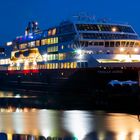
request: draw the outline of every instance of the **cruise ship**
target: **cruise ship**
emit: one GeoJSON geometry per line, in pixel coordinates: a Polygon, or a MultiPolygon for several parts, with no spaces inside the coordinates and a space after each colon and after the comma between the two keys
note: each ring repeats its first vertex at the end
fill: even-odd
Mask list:
{"type": "Polygon", "coordinates": [[[114,23],[102,20],[98,21],[87,19],[82,19],[77,20],[70,20],[61,22],[58,26],[54,26],[45,30],[41,30],[38,25],[38,23],[33,21],[28,23],[23,36],[16,37],[13,41],[9,42],[5,45],[0,48],[0,79],[1,83],[5,83],[30,84],[53,84],[74,87],[86,87],[89,89],[97,89],[106,86],[109,82],[113,80],[124,81],[130,80],[139,82],[140,56],[140,42],[138,34],[134,30],[131,25],[125,24],[114,23]]]}

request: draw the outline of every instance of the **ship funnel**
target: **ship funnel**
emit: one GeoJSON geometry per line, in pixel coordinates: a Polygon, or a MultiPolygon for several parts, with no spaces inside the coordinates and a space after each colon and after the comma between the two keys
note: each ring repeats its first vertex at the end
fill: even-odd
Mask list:
{"type": "Polygon", "coordinates": [[[26,36],[30,34],[30,33],[34,33],[39,31],[38,22],[34,21],[30,21],[32,22],[29,22],[25,30],[25,34],[26,36]]]}

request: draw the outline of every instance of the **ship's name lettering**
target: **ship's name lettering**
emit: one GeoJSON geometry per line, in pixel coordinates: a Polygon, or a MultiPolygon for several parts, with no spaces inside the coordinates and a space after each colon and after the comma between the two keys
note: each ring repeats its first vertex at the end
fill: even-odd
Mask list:
{"type": "Polygon", "coordinates": [[[101,71],[101,70],[97,72],[99,73],[104,73],[102,74],[106,73],[104,74],[113,73],[123,73],[123,71],[119,70],[103,70],[101,71]]]}

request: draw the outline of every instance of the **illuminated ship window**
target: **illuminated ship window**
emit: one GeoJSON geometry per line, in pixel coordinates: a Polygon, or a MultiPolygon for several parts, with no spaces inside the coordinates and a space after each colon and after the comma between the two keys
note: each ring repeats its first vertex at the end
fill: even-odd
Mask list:
{"type": "Polygon", "coordinates": [[[53,44],[57,43],[55,42],[55,38],[52,38],[52,44],[53,44]]]}
{"type": "Polygon", "coordinates": [[[44,69],[46,69],[46,65],[44,63],[44,69]]]}
{"type": "Polygon", "coordinates": [[[66,54],[62,53],[60,53],[59,56],[59,60],[64,60],[66,58],[66,54]]]}
{"type": "Polygon", "coordinates": [[[56,28],[55,28],[53,29],[52,30],[52,35],[56,35],[56,28]]]}
{"type": "Polygon", "coordinates": [[[51,39],[49,37],[47,40],[47,44],[51,44],[51,39]]]}
{"type": "Polygon", "coordinates": [[[55,58],[55,54],[52,54],[52,60],[55,60],[56,56],[55,58]]]}
{"type": "Polygon", "coordinates": [[[52,38],[50,38],[50,44],[54,44],[54,39],[52,38]]]}
{"type": "Polygon", "coordinates": [[[57,62],[55,68],[58,69],[58,64],[57,62]]]}
{"type": "Polygon", "coordinates": [[[36,46],[40,46],[40,40],[36,40],[36,46]]]}
{"type": "Polygon", "coordinates": [[[73,68],[76,68],[77,67],[77,63],[75,62],[73,62],[73,68]]]}
{"type": "Polygon", "coordinates": [[[48,61],[51,60],[52,60],[52,55],[48,55],[47,59],[48,57],[48,61]]]}
{"type": "Polygon", "coordinates": [[[49,64],[47,64],[47,69],[49,69],[49,64]]]}
{"type": "Polygon", "coordinates": [[[67,66],[68,70],[70,67],[70,63],[68,61],[67,66]]]}
{"type": "Polygon", "coordinates": [[[47,52],[57,52],[58,50],[58,46],[51,46],[53,47],[48,47],[47,50],[47,52]]]}
{"type": "Polygon", "coordinates": [[[51,70],[53,68],[53,64],[51,62],[50,67],[51,70]]]}
{"type": "Polygon", "coordinates": [[[57,30],[56,29],[55,27],[54,29],[50,29],[48,32],[48,36],[52,36],[56,35],[57,30]]]}
{"type": "Polygon", "coordinates": [[[58,37],[55,38],[55,42],[57,45],[58,41],[58,37]]]}
{"type": "Polygon", "coordinates": [[[119,32],[134,33],[133,29],[129,26],[117,25],[113,26],[115,25],[111,25],[99,24],[77,24],[76,26],[78,30],[83,31],[106,31],[111,32],[109,31],[116,32],[116,31],[119,32]]]}
{"type": "Polygon", "coordinates": [[[0,61],[0,65],[9,64],[10,64],[10,59],[1,59],[0,61]]]}
{"type": "Polygon", "coordinates": [[[61,69],[65,68],[64,67],[64,64],[62,62],[61,64],[61,69]]]}
{"type": "Polygon", "coordinates": [[[21,44],[19,45],[19,49],[26,49],[27,47],[27,43],[23,44],[21,44]]]}
{"type": "Polygon", "coordinates": [[[47,64],[47,69],[50,69],[50,64],[47,64]]]}
{"type": "Polygon", "coordinates": [[[52,31],[50,29],[48,32],[48,36],[51,36],[52,35],[52,31]]]}
{"type": "Polygon", "coordinates": [[[138,36],[136,35],[122,34],[117,34],[103,33],[82,33],[83,38],[86,39],[138,39],[138,36]]]}
{"type": "Polygon", "coordinates": [[[58,54],[52,54],[48,55],[48,61],[57,60],[58,58],[58,54]]]}
{"type": "Polygon", "coordinates": [[[42,47],[44,45],[46,45],[46,39],[42,39],[41,42],[42,47]]]}
{"type": "Polygon", "coordinates": [[[64,67],[62,68],[66,69],[67,67],[67,63],[63,63],[64,67]]]}
{"type": "Polygon", "coordinates": [[[135,47],[139,47],[140,45],[137,41],[135,44],[135,47]]]}
{"type": "Polygon", "coordinates": [[[53,63],[52,66],[53,69],[55,69],[55,63],[53,63]]]}
{"type": "Polygon", "coordinates": [[[31,41],[33,42],[29,42],[28,45],[30,47],[35,47],[35,41],[31,41]]]}

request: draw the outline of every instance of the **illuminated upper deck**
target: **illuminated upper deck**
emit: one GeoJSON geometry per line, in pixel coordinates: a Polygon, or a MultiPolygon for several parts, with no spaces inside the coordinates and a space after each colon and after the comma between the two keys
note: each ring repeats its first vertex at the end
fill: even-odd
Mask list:
{"type": "Polygon", "coordinates": [[[140,46],[139,41],[139,37],[138,35],[130,25],[126,24],[113,23],[105,22],[85,21],[62,21],[58,26],[54,27],[44,30],[40,30],[38,26],[38,23],[36,22],[29,23],[25,31],[25,35],[17,37],[12,43],[12,47],[13,46],[17,49],[24,49],[32,47],[45,46],[56,44],[58,45],[64,43],[68,43],[68,45],[74,44],[78,42],[80,46],[103,46],[107,47],[122,46],[131,46],[129,47],[136,46],[140,46]]]}

